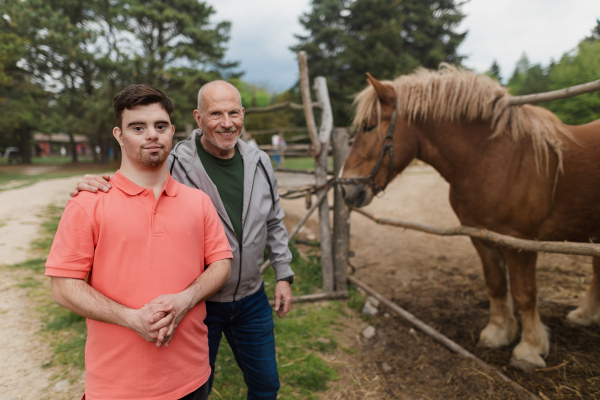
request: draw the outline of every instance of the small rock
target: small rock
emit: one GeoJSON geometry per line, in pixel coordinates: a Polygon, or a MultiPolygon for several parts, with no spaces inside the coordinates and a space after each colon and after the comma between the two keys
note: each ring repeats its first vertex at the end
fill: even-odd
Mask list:
{"type": "Polygon", "coordinates": [[[362,313],[363,315],[372,316],[377,315],[378,311],[377,307],[376,307],[371,303],[367,301],[364,305],[362,309],[362,313]]]}
{"type": "Polygon", "coordinates": [[[330,344],[331,342],[331,340],[323,337],[320,337],[316,340],[319,342],[325,344],[330,344]]]}
{"type": "Polygon", "coordinates": [[[53,390],[56,392],[64,392],[68,391],[69,387],[69,381],[67,380],[64,380],[57,382],[54,386],[53,390]]]}
{"type": "Polygon", "coordinates": [[[363,330],[362,334],[365,339],[369,339],[375,336],[376,330],[373,326],[369,326],[363,330]]]}
{"type": "Polygon", "coordinates": [[[370,297],[367,297],[366,301],[375,307],[378,308],[380,304],[380,301],[376,298],[372,296],[368,296],[370,297]]]}
{"type": "Polygon", "coordinates": [[[386,373],[390,373],[393,369],[387,362],[383,362],[381,366],[382,370],[386,373]]]}

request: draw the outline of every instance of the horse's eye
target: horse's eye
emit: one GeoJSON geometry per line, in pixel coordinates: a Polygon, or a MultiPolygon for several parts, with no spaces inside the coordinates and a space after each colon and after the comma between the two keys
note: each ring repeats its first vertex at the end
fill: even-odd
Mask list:
{"type": "Polygon", "coordinates": [[[364,125],[363,128],[363,132],[369,132],[373,130],[374,128],[375,130],[376,125],[364,125]]]}

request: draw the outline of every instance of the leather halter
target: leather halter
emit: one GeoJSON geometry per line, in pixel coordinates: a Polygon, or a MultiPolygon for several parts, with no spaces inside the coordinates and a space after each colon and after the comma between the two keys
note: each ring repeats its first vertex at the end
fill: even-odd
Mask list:
{"type": "Polygon", "coordinates": [[[394,133],[397,116],[396,105],[394,105],[394,109],[387,134],[383,140],[382,150],[370,174],[366,176],[357,178],[338,178],[336,182],[343,184],[355,184],[366,183],[370,185],[375,195],[385,190],[391,179],[393,173],[394,163],[394,133]],[[389,168],[386,180],[383,186],[379,186],[376,181],[375,178],[381,166],[386,153],[389,153],[389,168]]]}

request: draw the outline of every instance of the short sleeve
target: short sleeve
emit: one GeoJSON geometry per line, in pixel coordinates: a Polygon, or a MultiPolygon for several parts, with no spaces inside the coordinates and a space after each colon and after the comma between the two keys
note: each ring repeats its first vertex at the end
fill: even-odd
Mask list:
{"type": "Polygon", "coordinates": [[[90,218],[80,204],[72,200],[67,203],[60,221],[46,264],[45,276],[65,277],[70,278],[85,279],[92,267],[94,258],[94,232],[92,222],[90,218]]]}
{"type": "Polygon", "coordinates": [[[204,241],[204,251],[205,265],[208,265],[216,261],[223,259],[234,258],[221,220],[211,200],[206,195],[204,201],[204,241]]]}

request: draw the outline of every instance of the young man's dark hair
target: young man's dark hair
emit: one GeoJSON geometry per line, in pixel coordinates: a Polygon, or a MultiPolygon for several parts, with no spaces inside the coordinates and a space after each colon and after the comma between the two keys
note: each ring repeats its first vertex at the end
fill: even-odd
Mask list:
{"type": "Polygon", "coordinates": [[[126,109],[130,109],[136,106],[141,106],[159,103],[166,112],[170,116],[174,109],[174,104],[170,98],[159,89],[149,84],[133,84],[128,86],[116,95],[113,101],[114,114],[117,126],[121,129],[123,111],[126,109]]]}

